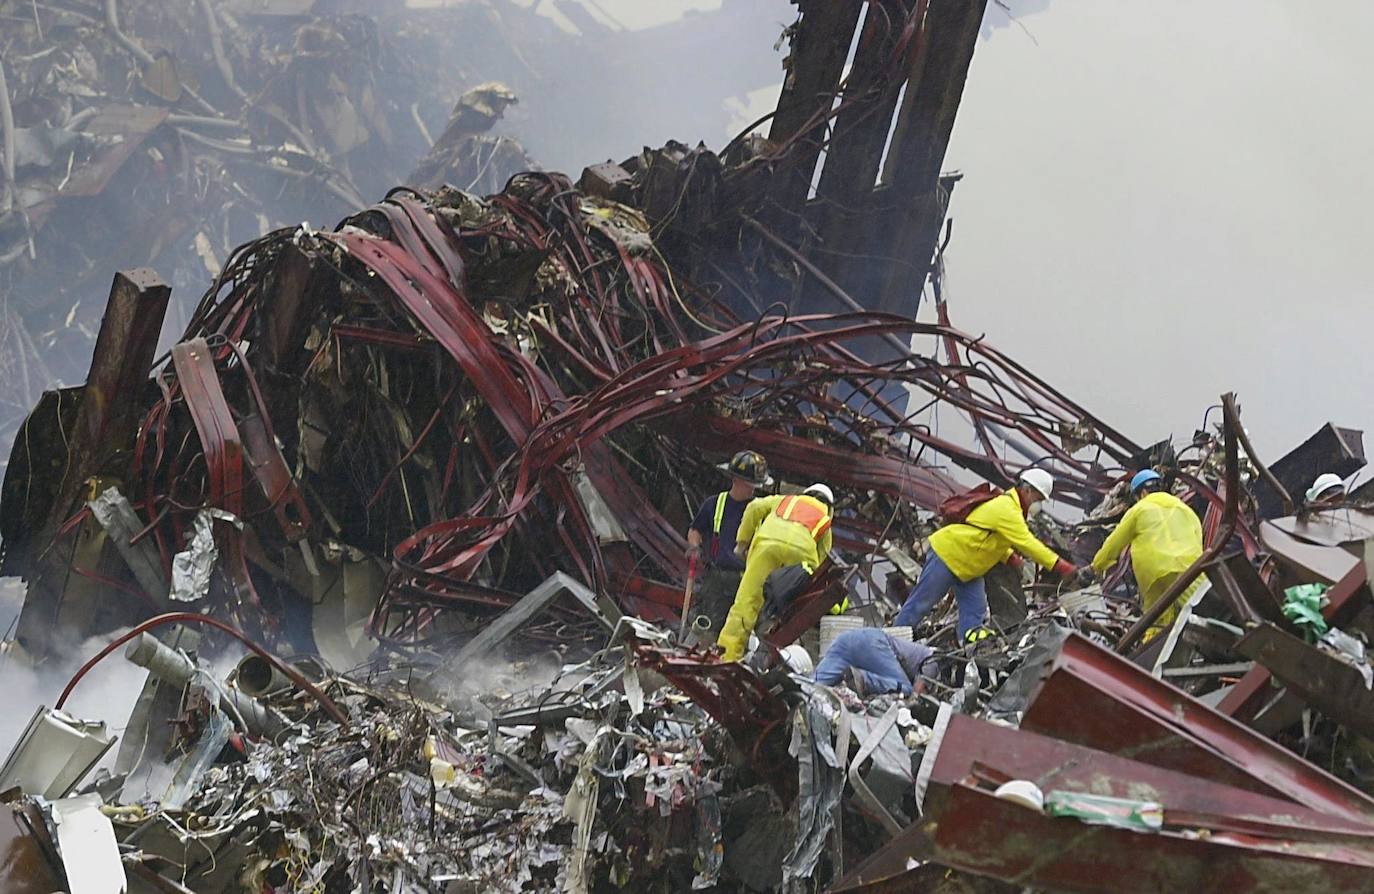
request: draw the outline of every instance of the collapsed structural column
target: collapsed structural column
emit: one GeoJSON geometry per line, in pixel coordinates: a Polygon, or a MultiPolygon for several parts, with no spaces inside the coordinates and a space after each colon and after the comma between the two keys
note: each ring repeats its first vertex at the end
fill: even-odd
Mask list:
{"type": "Polygon", "coordinates": [[[59,614],[73,577],[72,566],[82,532],[77,530],[55,542],[59,529],[87,498],[88,482],[107,468],[126,468],[117,458],[132,448],[142,403],[139,399],[152,364],[172,289],[151,268],[139,268],[116,273],[95,345],[87,382],[79,397],[75,423],[66,442],[66,454],[56,494],[42,524],[26,541],[28,590],[15,637],[37,661],[49,656],[58,627],[59,614]]]}

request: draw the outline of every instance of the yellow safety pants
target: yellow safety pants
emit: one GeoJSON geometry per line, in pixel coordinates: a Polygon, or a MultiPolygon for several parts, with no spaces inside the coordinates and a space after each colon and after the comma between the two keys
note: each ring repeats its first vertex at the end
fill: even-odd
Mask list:
{"type": "MultiPolygon", "coordinates": [[[[1148,642],[1171,627],[1178,616],[1183,606],[1193,595],[1205,578],[1201,573],[1145,633],[1141,639],[1141,643],[1148,642]]],[[[1183,572],[1174,572],[1165,574],[1151,582],[1148,586],[1140,588],[1143,609],[1147,611],[1158,602],[1183,572]]]]}
{"type": "Polygon", "coordinates": [[[813,562],[815,554],[814,547],[756,537],[750,549],[741,581],[734,600],[717,640],[717,645],[722,648],[724,660],[736,661],[742,658],[763,605],[763,589],[765,581],[772,572],[782,567],[813,562]]]}

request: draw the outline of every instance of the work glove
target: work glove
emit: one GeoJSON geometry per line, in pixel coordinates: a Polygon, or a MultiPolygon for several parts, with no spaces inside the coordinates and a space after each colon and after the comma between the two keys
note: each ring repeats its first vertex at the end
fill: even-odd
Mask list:
{"type": "Polygon", "coordinates": [[[1069,578],[1076,574],[1079,569],[1074,565],[1061,558],[1059,558],[1053,567],[1052,572],[1065,578],[1069,578]]]}
{"type": "Polygon", "coordinates": [[[1092,585],[1096,579],[1096,572],[1089,566],[1084,566],[1079,569],[1075,578],[1075,585],[1080,588],[1086,587],[1092,585]]]}
{"type": "Polygon", "coordinates": [[[1018,571],[1024,566],[1024,560],[1020,554],[1013,552],[1004,563],[1011,568],[1018,571]]]}

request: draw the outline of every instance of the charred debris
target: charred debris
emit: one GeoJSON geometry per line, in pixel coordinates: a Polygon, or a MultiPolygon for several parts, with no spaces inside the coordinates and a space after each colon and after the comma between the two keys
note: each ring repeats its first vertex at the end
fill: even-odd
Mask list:
{"type": "MultiPolygon", "coordinates": [[[[515,106],[521,135],[541,146],[564,145],[579,161],[587,157],[569,130],[596,133],[642,108],[632,102],[638,74],[658,50],[661,64],[682,64],[665,46],[696,54],[721,29],[772,27],[756,4],[733,2],[712,15],[694,15],[647,32],[617,30],[582,13],[578,3],[560,4],[580,33],[569,34],[524,2],[500,0],[0,0],[0,362],[0,440],[7,448],[28,408],[52,382],[79,383],[101,319],[103,292],[111,270],[152,265],[182,297],[168,309],[167,336],[180,333],[199,293],[240,243],[303,220],[334,223],[399,184],[433,188],[448,182],[481,196],[499,191],[512,174],[539,166],[507,126],[496,123],[515,106]],[[574,82],[595,95],[572,118],[574,82]]],[[[746,80],[727,89],[725,72],[702,77],[713,98],[774,82],[777,58],[765,48],[731,73],[746,80]]],[[[650,132],[674,133],[666,107],[650,132]]],[[[702,110],[683,102],[677,114],[700,119],[702,110]]]]}
{"type": "MultiPolygon", "coordinates": [[[[1365,464],[1359,432],[1330,426],[1269,467],[1249,448],[1235,397],[1225,395],[1189,444],[1136,444],[990,344],[952,328],[939,290],[946,210],[957,177],[939,173],[984,3],[893,0],[856,5],[802,1],[781,101],[766,130],[716,151],[676,144],[586,168],[576,183],[557,173],[519,172],[485,196],[453,185],[470,117],[487,127],[506,94],[470,94],[418,179],[329,228],[277,228],[234,248],[168,351],[158,348],[173,289],[149,268],[116,273],[84,386],[46,391],[20,427],[3,483],[1,572],[26,579],[26,604],[3,660],[11,667],[61,664],[62,633],[108,638],[32,721],[0,770],[6,885],[29,891],[1043,890],[1369,890],[1374,871],[1374,675],[1364,651],[1374,626],[1366,561],[1374,526],[1357,490],[1339,507],[1305,508],[1299,495],[1320,471],[1350,476],[1365,464]],[[979,478],[1005,487],[1031,463],[1055,473],[1059,514],[1034,520],[1038,536],[1081,564],[1125,510],[1129,474],[1153,466],[1203,520],[1205,554],[1143,618],[1125,568],[1086,589],[1009,571],[988,584],[994,637],[962,647],[947,609],[913,632],[937,653],[939,675],[917,696],[868,696],[811,682],[804,665],[838,626],[882,626],[916,578],[938,503],[979,478]],[[835,554],[794,602],[759,625],[758,647],[744,663],[724,662],[682,622],[686,521],[734,449],[763,452],[785,491],[822,479],[836,492],[835,554]],[[80,718],[62,711],[69,694],[121,655],[149,672],[132,717],[80,718]],[[968,420],[967,437],[938,433],[923,422],[934,406],[968,420]],[[1140,636],[1186,590],[1167,635],[1140,636]],[[912,322],[929,282],[939,323],[912,322]]],[[[224,73],[214,92],[186,53],[158,69],[128,49],[119,63],[169,94],[126,113],[187,148],[198,123],[161,133],[173,115],[204,118],[240,92],[261,96],[299,60],[224,73]]],[[[234,125],[255,130],[253,150],[305,166],[313,195],[356,190],[338,145],[312,154],[287,103],[234,125]]],[[[88,38],[49,53],[113,53],[122,30],[84,4],[48,3],[88,38]]],[[[249,22],[187,3],[161,12],[218,21],[219,44],[240,39],[249,22]]],[[[17,72],[9,52],[10,96],[40,96],[17,72]]]]}

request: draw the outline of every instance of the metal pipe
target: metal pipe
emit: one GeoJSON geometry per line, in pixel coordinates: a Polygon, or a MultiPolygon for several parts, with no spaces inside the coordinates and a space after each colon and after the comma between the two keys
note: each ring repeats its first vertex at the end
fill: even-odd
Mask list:
{"type": "Polygon", "coordinates": [[[3,137],[2,154],[0,158],[0,167],[3,171],[4,179],[4,190],[0,194],[0,214],[7,214],[13,206],[17,198],[16,163],[16,146],[15,127],[3,62],[0,60],[0,132],[3,137]]]}
{"type": "Polygon", "coordinates": [[[255,698],[283,691],[291,685],[287,677],[268,662],[255,655],[248,655],[241,660],[236,669],[236,683],[239,690],[247,695],[255,698]]]}
{"type": "MultiPolygon", "coordinates": [[[[197,672],[196,664],[184,654],[167,646],[151,634],[144,632],[130,642],[125,654],[127,660],[148,670],[151,675],[170,686],[181,688],[189,684],[197,672]]],[[[230,688],[222,688],[220,701],[226,712],[242,717],[248,733],[272,738],[286,728],[286,724],[273,711],[246,692],[230,688]]]]}
{"type": "MultiPolygon", "coordinates": [[[[139,61],[146,66],[155,65],[156,59],[135,40],[121,30],[118,14],[117,0],[105,0],[104,6],[105,18],[104,25],[113,38],[139,61]]],[[[183,83],[182,88],[187,96],[206,112],[218,116],[219,112],[193,89],[183,83]]]]}
{"type": "Polygon", "coordinates": [[[211,41],[212,53],[217,68],[227,87],[240,99],[246,101],[248,97],[235,81],[232,69],[224,49],[221,32],[215,12],[209,0],[199,0],[199,5],[206,19],[211,41]]]}
{"type": "Polygon", "coordinates": [[[1225,451],[1225,501],[1221,526],[1212,544],[1186,571],[1181,574],[1155,604],[1143,613],[1141,618],[1123,636],[1114,649],[1117,653],[1124,654],[1134,645],[1150,626],[1171,607],[1199,575],[1204,567],[1220,556],[1237,527],[1239,511],[1239,469],[1237,445],[1237,436],[1240,426],[1234,393],[1223,394],[1225,451]]]}

